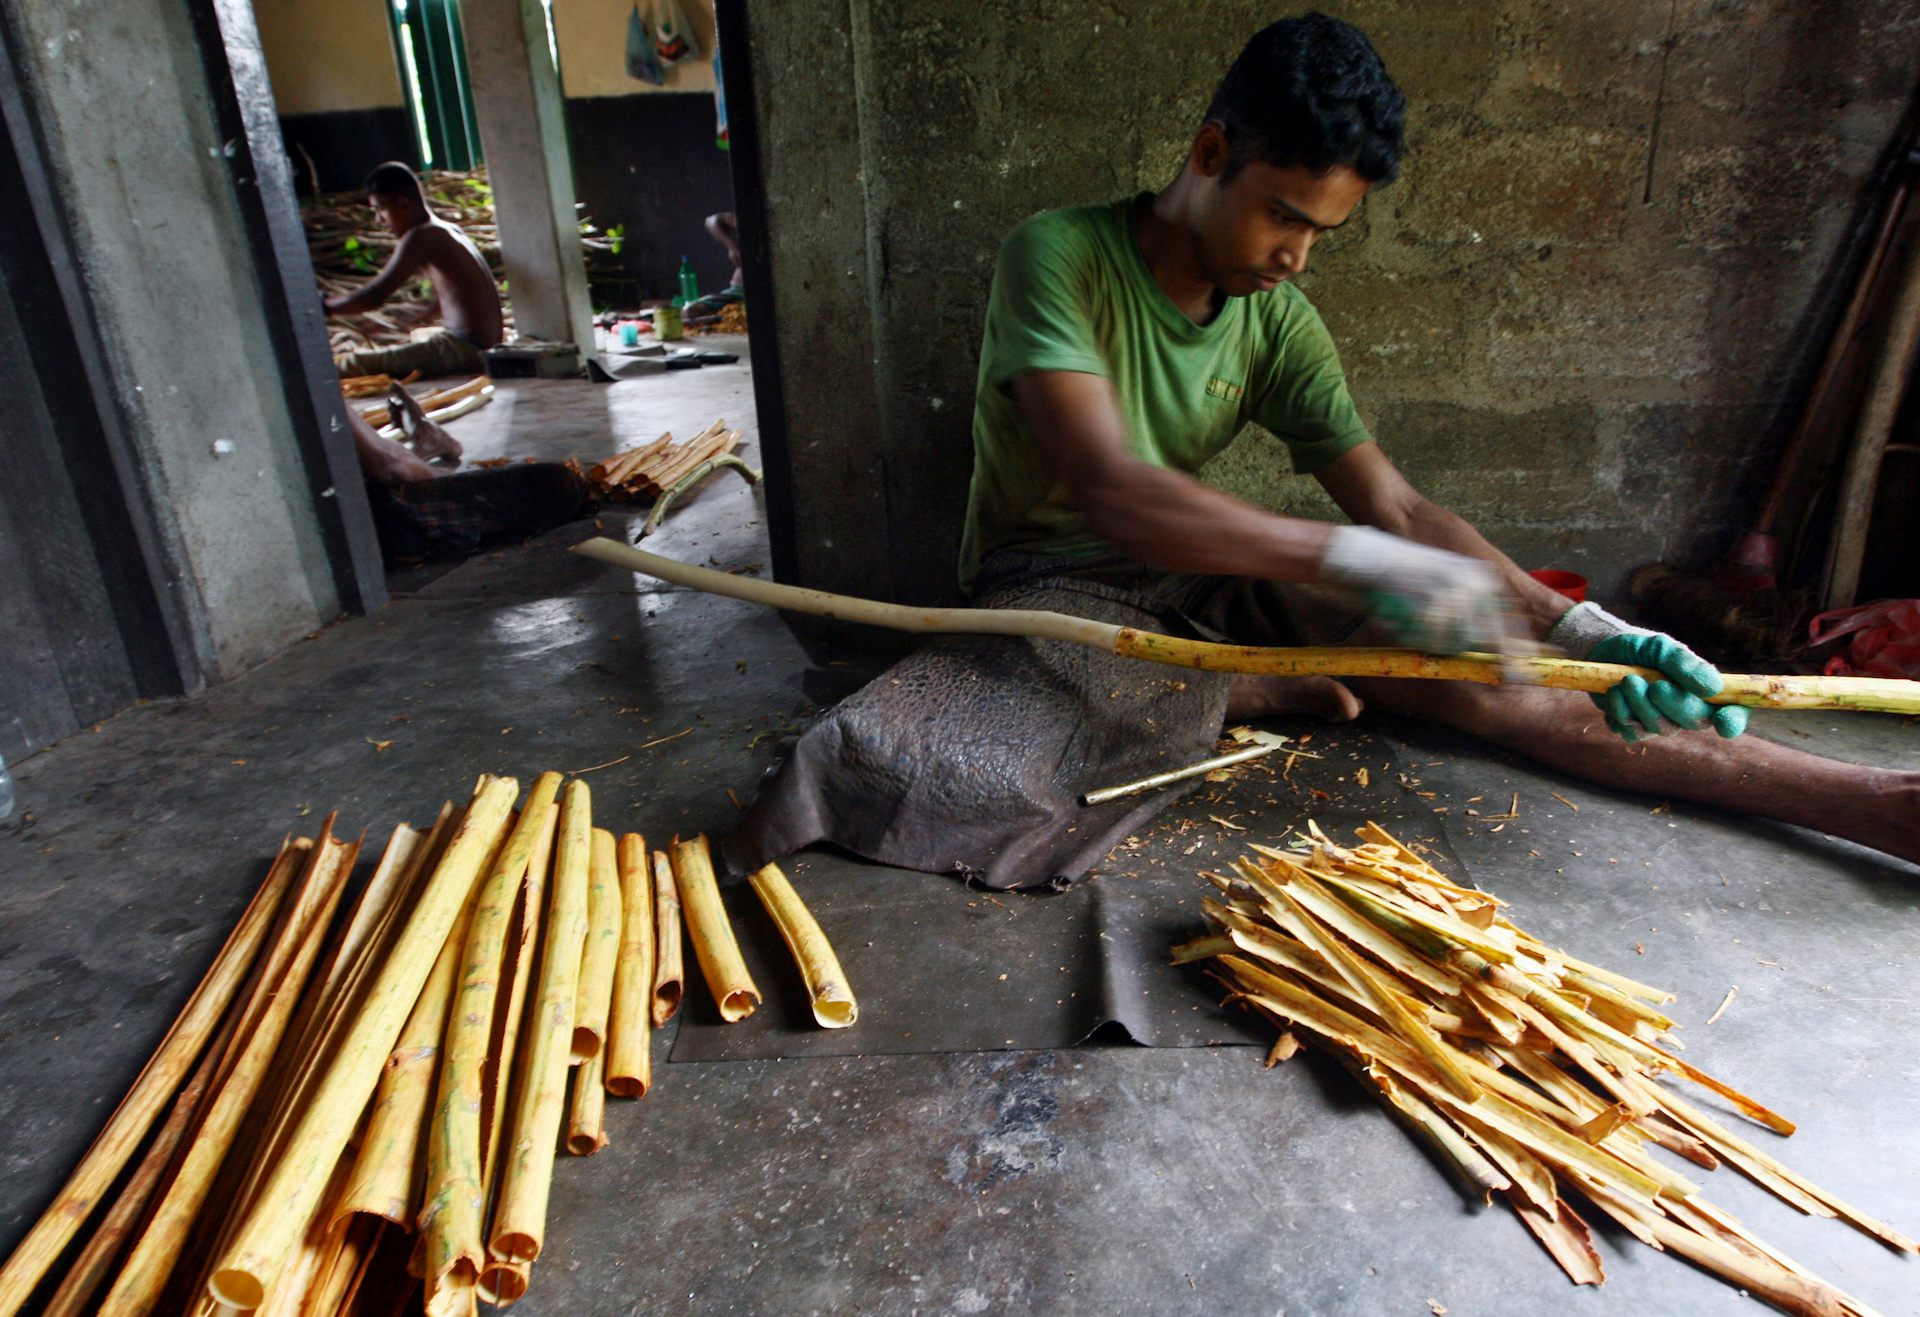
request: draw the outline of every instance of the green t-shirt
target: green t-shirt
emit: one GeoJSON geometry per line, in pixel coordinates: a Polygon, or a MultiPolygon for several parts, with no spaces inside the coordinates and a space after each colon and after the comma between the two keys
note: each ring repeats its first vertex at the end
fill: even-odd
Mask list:
{"type": "Polygon", "coordinates": [[[1176,307],[1154,280],[1137,241],[1135,219],[1148,195],[1129,200],[1043,213],[1017,226],[1001,247],[991,292],[977,383],[972,430],[975,459],[961,558],[961,584],[969,588],[983,559],[997,550],[1084,555],[1104,548],[1047,470],[1011,396],[1013,378],[1026,371],[1063,369],[1111,378],[1138,458],[1191,474],[1223,449],[1253,419],[1287,443],[1295,472],[1311,473],[1371,437],[1354,409],[1333,343],[1316,311],[1294,285],[1228,300],[1212,322],[1198,326],[1176,307]]]}

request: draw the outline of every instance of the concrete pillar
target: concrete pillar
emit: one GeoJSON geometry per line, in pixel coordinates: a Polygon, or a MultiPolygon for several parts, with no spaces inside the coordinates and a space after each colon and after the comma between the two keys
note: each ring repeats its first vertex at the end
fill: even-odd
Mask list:
{"type": "Polygon", "coordinates": [[[38,223],[62,243],[70,258],[73,323],[99,346],[84,362],[89,385],[125,445],[114,450],[115,477],[144,512],[124,553],[141,555],[159,582],[171,643],[187,687],[224,679],[273,655],[339,613],[340,599],[304,461],[275,351],[273,310],[263,301],[236,189],[253,179],[234,175],[245,153],[221,128],[191,7],[172,0],[119,0],[111,6],[0,4],[1,53],[19,82],[6,130],[34,139],[49,186],[35,215],[7,213],[5,225],[38,223]]]}
{"type": "Polygon", "coordinates": [[[593,351],[591,316],[559,80],[548,47],[544,14],[539,0],[462,0],[460,7],[469,74],[494,202],[511,304],[520,335],[576,343],[584,355],[593,351]]]}

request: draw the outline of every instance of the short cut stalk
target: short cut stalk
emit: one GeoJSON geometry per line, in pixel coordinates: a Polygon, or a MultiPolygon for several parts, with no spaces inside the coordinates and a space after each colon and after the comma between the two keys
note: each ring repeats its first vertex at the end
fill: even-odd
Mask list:
{"type": "Polygon", "coordinates": [[[675,840],[672,846],[673,871],[697,961],[724,1022],[735,1023],[752,1015],[762,998],[744,963],[719,891],[706,836],[701,834],[688,841],[675,840]]]}
{"type": "Polygon", "coordinates": [[[591,1155],[608,1144],[604,1126],[605,1101],[607,1093],[604,1069],[607,1054],[603,1052],[573,1068],[573,1087],[566,1144],[569,1153],[578,1156],[591,1155]]]}
{"type": "Polygon", "coordinates": [[[661,1027],[678,1012],[684,990],[683,923],[677,883],[669,854],[662,850],[652,853],[654,907],[656,936],[652,991],[651,1019],[654,1027],[661,1027]]]}
{"type": "Polygon", "coordinates": [[[748,877],[750,883],[780,931],[796,961],[808,991],[814,1018],[823,1029],[847,1028],[858,1020],[858,1007],[843,970],[825,934],[778,864],[768,864],[748,877]]]}

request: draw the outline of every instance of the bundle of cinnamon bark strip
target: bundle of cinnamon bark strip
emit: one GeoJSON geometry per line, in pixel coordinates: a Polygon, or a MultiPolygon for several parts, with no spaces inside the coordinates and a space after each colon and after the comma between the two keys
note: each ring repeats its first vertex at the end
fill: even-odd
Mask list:
{"type": "Polygon", "coordinates": [[[1673,1251],[1788,1312],[1842,1316],[1871,1311],[1752,1236],[1730,1214],[1704,1200],[1694,1182],[1651,1154],[1660,1147],[1708,1171],[1726,1161],[1804,1213],[1842,1219],[1896,1249],[1913,1253],[1915,1243],[1781,1164],[1716,1121],[1662,1079],[1688,1079],[1779,1135],[1792,1134],[1794,1124],[1675,1056],[1671,1018],[1659,1009],[1673,997],[1553,949],[1508,921],[1495,897],[1454,883],[1374,823],[1360,830],[1361,845],[1343,848],[1310,823],[1307,848],[1290,853],[1258,846],[1227,875],[1208,874],[1221,896],[1203,903],[1212,934],[1175,948],[1175,963],[1204,962],[1236,1002],[1281,1027],[1268,1064],[1292,1055],[1301,1034],[1361,1071],[1403,1120],[1483,1195],[1501,1194],[1576,1284],[1601,1284],[1601,1260],[1575,1202],[1583,1201],[1655,1249],[1673,1251]]]}
{"type": "MultiPolygon", "coordinates": [[[[352,881],[362,843],[336,837],[331,815],[317,838],[291,838],[174,1026],[55,1200],[0,1270],[0,1317],[10,1317],[52,1287],[45,1313],[265,1313],[288,1317],[411,1310],[468,1315],[480,1300],[503,1306],[523,1297],[543,1246],[556,1148],[587,1155],[605,1146],[605,1096],[643,1097],[651,1086],[650,1031],[673,1016],[682,1000],[681,909],[724,1019],[743,1018],[760,999],[739,958],[703,837],[652,851],[640,835],[595,828],[588,785],[544,772],[523,797],[514,779],[484,775],[464,808],[447,805],[429,830],[399,825],[366,880],[352,881]]],[[[752,880],[795,952],[811,1000],[851,1024],[854,1004],[823,936],[775,867],[752,880]]]]}
{"type": "Polygon", "coordinates": [[[627,450],[589,468],[586,476],[595,495],[603,501],[639,502],[657,499],[708,462],[733,452],[743,438],[740,431],[727,429],[722,418],[684,442],[675,442],[670,431],[648,445],[627,450]]]}

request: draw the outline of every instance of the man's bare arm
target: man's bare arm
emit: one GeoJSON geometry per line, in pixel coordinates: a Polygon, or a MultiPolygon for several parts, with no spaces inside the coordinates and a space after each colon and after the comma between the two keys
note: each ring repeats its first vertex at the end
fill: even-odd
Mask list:
{"type": "Polygon", "coordinates": [[[1461,517],[1421,495],[1376,444],[1368,443],[1348,451],[1315,475],[1340,509],[1355,523],[1372,526],[1410,540],[1484,560],[1496,566],[1509,592],[1519,601],[1538,638],[1570,608],[1569,600],[1531,577],[1461,517]]]}
{"type": "Polygon", "coordinates": [[[423,226],[403,235],[384,268],[370,281],[350,294],[324,299],[324,308],[328,315],[352,314],[377,309],[409,282],[427,263],[434,232],[431,226],[423,226]]]}
{"type": "Polygon", "coordinates": [[[1042,371],[1020,374],[1012,384],[1015,399],[1049,473],[1060,481],[1094,533],[1144,565],[1168,571],[1251,576],[1284,581],[1316,581],[1331,527],[1326,524],[1270,514],[1187,475],[1139,460],[1130,450],[1126,422],[1107,378],[1080,372],[1042,371]]]}
{"type": "Polygon", "coordinates": [[[346,408],[349,425],[364,478],[377,483],[399,483],[432,480],[437,476],[432,467],[402,445],[381,437],[353,406],[346,408]]]}

